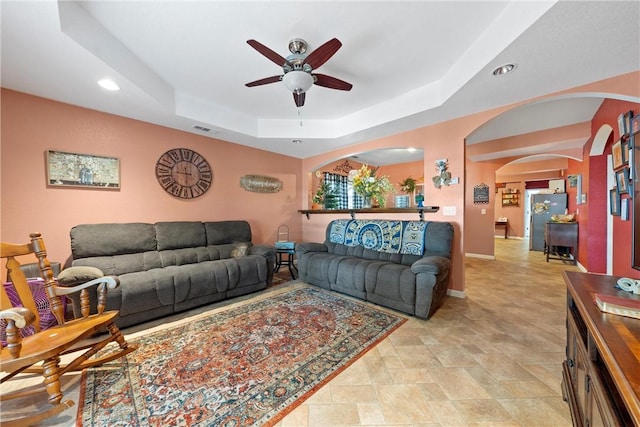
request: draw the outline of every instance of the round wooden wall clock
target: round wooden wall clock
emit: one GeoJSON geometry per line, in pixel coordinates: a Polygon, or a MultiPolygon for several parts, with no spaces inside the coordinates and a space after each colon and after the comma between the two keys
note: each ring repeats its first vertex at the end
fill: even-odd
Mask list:
{"type": "Polygon", "coordinates": [[[178,198],[187,199],[197,198],[205,193],[211,185],[213,176],[210,166],[204,157],[192,150],[184,148],[176,148],[166,152],[161,156],[157,162],[155,171],[158,182],[166,192],[178,198]]]}

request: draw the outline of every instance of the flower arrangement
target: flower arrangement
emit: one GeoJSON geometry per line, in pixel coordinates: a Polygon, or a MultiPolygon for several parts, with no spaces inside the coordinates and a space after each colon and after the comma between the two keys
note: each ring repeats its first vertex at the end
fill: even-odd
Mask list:
{"type": "Polygon", "coordinates": [[[379,207],[386,207],[386,194],[393,191],[394,188],[390,181],[388,176],[377,176],[378,167],[372,168],[365,164],[360,169],[356,170],[352,170],[349,174],[350,179],[352,182],[353,188],[356,193],[364,198],[373,202],[374,198],[379,207]]]}

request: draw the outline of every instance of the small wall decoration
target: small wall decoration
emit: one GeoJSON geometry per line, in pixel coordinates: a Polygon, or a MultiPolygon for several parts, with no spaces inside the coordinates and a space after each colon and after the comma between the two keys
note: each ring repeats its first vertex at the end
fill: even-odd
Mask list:
{"type": "Polygon", "coordinates": [[[80,187],[100,189],[120,190],[120,164],[118,158],[112,157],[73,153],[51,150],[46,151],[47,183],[47,187],[80,187]]]}
{"type": "Polygon", "coordinates": [[[489,185],[482,183],[474,186],[474,204],[489,204],[489,185]]]}
{"type": "Polygon", "coordinates": [[[272,177],[260,175],[246,175],[241,177],[240,182],[241,187],[247,191],[261,193],[274,193],[278,192],[282,190],[283,183],[279,179],[272,177]]]}
{"type": "Polygon", "coordinates": [[[354,167],[347,161],[349,160],[346,160],[342,163],[334,167],[334,172],[339,172],[339,173],[344,175],[348,175],[350,171],[354,169],[354,167]]]}
{"type": "Polygon", "coordinates": [[[435,161],[436,169],[439,175],[432,177],[432,181],[435,187],[439,189],[442,185],[447,186],[451,183],[451,173],[447,171],[448,166],[447,159],[443,159],[435,161]]]}
{"type": "Polygon", "coordinates": [[[578,186],[578,183],[580,176],[579,174],[571,174],[573,175],[568,175],[567,178],[569,185],[570,188],[574,188],[578,186]]]}

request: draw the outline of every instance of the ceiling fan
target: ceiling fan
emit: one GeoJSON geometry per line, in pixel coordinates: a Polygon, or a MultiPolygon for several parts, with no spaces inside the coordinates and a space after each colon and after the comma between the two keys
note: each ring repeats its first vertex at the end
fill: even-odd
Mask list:
{"type": "Polygon", "coordinates": [[[336,38],[331,39],[309,54],[305,54],[307,47],[307,41],[295,37],[289,43],[290,55],[285,58],[259,42],[252,39],[246,42],[268,59],[282,67],[283,74],[260,79],[246,84],[247,88],[282,81],[287,88],[292,92],[296,106],[303,107],[305,100],[305,94],[313,84],[333,89],[348,91],[352,88],[352,84],[330,76],[313,72],[333,56],[343,44],[336,38]]]}

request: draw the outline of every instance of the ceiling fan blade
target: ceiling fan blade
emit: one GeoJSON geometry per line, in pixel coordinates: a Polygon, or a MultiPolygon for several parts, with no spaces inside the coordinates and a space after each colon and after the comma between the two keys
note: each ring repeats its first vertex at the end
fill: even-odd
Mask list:
{"type": "Polygon", "coordinates": [[[352,84],[336,78],[327,75],[321,74],[316,74],[312,74],[315,78],[315,84],[321,86],[333,89],[348,91],[352,89],[352,84]]]}
{"type": "Polygon", "coordinates": [[[304,106],[305,99],[305,95],[306,95],[304,92],[300,93],[299,94],[294,92],[293,95],[293,97],[297,107],[301,107],[304,106]]]}
{"type": "Polygon", "coordinates": [[[342,45],[342,44],[337,38],[333,38],[316,49],[308,55],[304,62],[312,67],[312,69],[317,69],[333,56],[342,45]]]}
{"type": "Polygon", "coordinates": [[[255,40],[251,39],[252,40],[247,40],[247,43],[264,56],[279,66],[284,66],[288,61],[283,57],[269,48],[259,42],[255,40]]]}
{"type": "Polygon", "coordinates": [[[281,81],[282,77],[282,76],[278,75],[277,76],[273,76],[261,79],[251,82],[245,84],[245,86],[250,87],[252,87],[266,84],[273,83],[281,81]]]}

